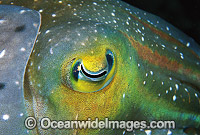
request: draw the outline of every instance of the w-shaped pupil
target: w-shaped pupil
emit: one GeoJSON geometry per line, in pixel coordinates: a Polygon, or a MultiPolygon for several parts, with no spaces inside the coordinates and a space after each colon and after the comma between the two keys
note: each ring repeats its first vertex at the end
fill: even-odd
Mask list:
{"type": "Polygon", "coordinates": [[[84,74],[88,77],[93,78],[98,78],[104,76],[107,72],[108,71],[104,71],[98,74],[91,74],[87,73],[87,70],[86,72],[81,64],[81,70],[83,73],[84,74]]]}

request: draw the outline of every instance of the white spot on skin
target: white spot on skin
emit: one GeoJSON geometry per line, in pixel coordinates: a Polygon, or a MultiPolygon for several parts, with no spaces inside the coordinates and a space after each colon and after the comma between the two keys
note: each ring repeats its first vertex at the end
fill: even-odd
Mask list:
{"type": "Polygon", "coordinates": [[[21,118],[24,114],[22,113],[20,113],[21,118]]]}
{"type": "Polygon", "coordinates": [[[42,67],[38,66],[38,70],[40,70],[40,68],[42,67]]]}
{"type": "Polygon", "coordinates": [[[189,41],[186,45],[188,48],[190,45],[189,41]]]}
{"type": "Polygon", "coordinates": [[[53,48],[50,48],[50,54],[53,54],[53,48]]]}
{"type": "Polygon", "coordinates": [[[56,14],[52,14],[52,17],[56,17],[56,14]]]}
{"type": "Polygon", "coordinates": [[[141,28],[144,30],[144,27],[141,28]]]}
{"type": "Polygon", "coordinates": [[[126,24],[129,25],[129,22],[127,20],[126,24]]]}
{"type": "Polygon", "coordinates": [[[183,53],[180,53],[181,59],[184,59],[183,53]]]}
{"type": "Polygon", "coordinates": [[[163,43],[162,46],[164,49],[166,47],[163,43]]]}
{"type": "Polygon", "coordinates": [[[176,95],[173,96],[173,101],[177,100],[176,99],[176,95]]]}
{"type": "Polygon", "coordinates": [[[95,5],[97,5],[97,3],[95,2],[92,3],[95,5]]]}
{"type": "Polygon", "coordinates": [[[176,89],[178,90],[179,89],[179,85],[177,84],[175,84],[176,89]]]}
{"type": "Polygon", "coordinates": [[[48,30],[44,33],[46,34],[50,32],[50,30],[48,30]]]}
{"type": "Polygon", "coordinates": [[[25,13],[26,11],[25,10],[21,10],[20,13],[21,14],[25,13]]]}
{"type": "Polygon", "coordinates": [[[144,37],[140,38],[143,40],[141,41],[144,41],[144,37]]]}
{"type": "Polygon", "coordinates": [[[185,88],[185,91],[188,92],[188,90],[189,89],[185,88]]]}
{"type": "Polygon", "coordinates": [[[151,130],[145,130],[146,135],[151,135],[151,130]]]}
{"type": "Polygon", "coordinates": [[[150,74],[153,75],[153,71],[150,71],[150,74]]]}
{"type": "Polygon", "coordinates": [[[181,55],[181,59],[184,59],[183,55],[182,57],[181,55]]]}
{"type": "Polygon", "coordinates": [[[168,129],[167,135],[172,135],[172,132],[169,130],[168,129]]]}
{"type": "Polygon", "coordinates": [[[112,16],[115,16],[115,13],[111,13],[112,16]]]}
{"type": "Polygon", "coordinates": [[[144,81],[143,83],[145,86],[146,82],[146,81],[144,81]]]}
{"type": "Polygon", "coordinates": [[[43,9],[40,9],[39,11],[40,13],[43,12],[43,9]]]}
{"type": "Polygon", "coordinates": [[[4,48],[4,50],[0,52],[0,58],[3,58],[5,54],[6,50],[4,48]]]}
{"type": "Polygon", "coordinates": [[[137,29],[138,32],[141,33],[140,29],[137,29]]]}
{"type": "Polygon", "coordinates": [[[19,81],[15,81],[15,84],[18,85],[19,85],[19,81]]]}
{"type": "Polygon", "coordinates": [[[169,27],[166,27],[166,30],[169,31],[169,27]]]}
{"type": "Polygon", "coordinates": [[[9,118],[9,116],[10,115],[7,114],[3,115],[3,119],[6,120],[10,119],[9,118]]]}
{"type": "Polygon", "coordinates": [[[27,50],[23,47],[19,50],[23,52],[27,50]]]}

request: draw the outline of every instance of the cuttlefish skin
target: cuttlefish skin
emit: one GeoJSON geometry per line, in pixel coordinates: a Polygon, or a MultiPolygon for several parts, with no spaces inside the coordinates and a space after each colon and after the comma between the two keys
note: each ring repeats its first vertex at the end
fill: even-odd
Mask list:
{"type": "Polygon", "coordinates": [[[37,11],[29,10],[31,9],[15,6],[10,6],[0,5],[0,135],[22,134],[26,134],[27,130],[24,125],[24,120],[26,117],[26,112],[24,104],[24,99],[22,87],[23,81],[23,77],[26,65],[29,57],[32,50],[35,39],[38,32],[40,21],[40,15],[37,11]]]}
{"type": "MultiPolygon", "coordinates": [[[[34,116],[38,121],[44,117],[48,117],[53,120],[86,120],[90,117],[93,121],[96,117],[102,120],[107,117],[111,120],[145,120],[149,122],[153,120],[174,120],[176,123],[176,130],[169,130],[174,134],[183,134],[186,128],[191,127],[197,132],[200,125],[200,70],[199,47],[194,41],[168,23],[157,17],[129,5],[123,2],[110,0],[106,1],[97,1],[90,0],[86,1],[35,1],[37,2],[14,1],[13,4],[22,6],[39,11],[42,18],[40,31],[27,65],[23,81],[24,100],[28,116],[34,116]],[[86,71],[90,71],[95,74],[109,67],[106,52],[111,52],[113,60],[112,67],[105,79],[100,81],[90,81],[74,77],[74,68],[78,61],[82,62],[86,71]]],[[[44,130],[39,125],[34,129],[29,132],[33,134],[117,134],[145,134],[145,131],[136,130],[132,133],[125,130],[118,130],[104,129],[98,130],[90,129],[82,130],[78,129],[56,130],[52,129],[44,130]]],[[[151,134],[168,134],[169,129],[157,130],[151,130],[151,134]]],[[[82,70],[78,69],[77,72],[82,70]]]]}

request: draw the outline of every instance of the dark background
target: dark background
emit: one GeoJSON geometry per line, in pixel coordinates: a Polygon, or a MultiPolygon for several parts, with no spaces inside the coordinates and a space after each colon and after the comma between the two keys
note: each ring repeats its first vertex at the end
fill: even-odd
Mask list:
{"type": "Polygon", "coordinates": [[[122,0],[136,7],[159,16],[173,25],[185,33],[189,36],[193,38],[199,45],[200,43],[200,0],[122,0]]]}

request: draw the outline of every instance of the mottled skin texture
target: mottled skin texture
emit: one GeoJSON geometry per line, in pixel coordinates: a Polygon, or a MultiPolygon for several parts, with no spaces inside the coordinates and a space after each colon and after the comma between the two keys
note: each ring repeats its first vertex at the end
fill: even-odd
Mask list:
{"type": "MultiPolygon", "coordinates": [[[[184,134],[183,129],[187,127],[192,127],[192,133],[196,132],[200,126],[200,72],[198,48],[196,43],[169,24],[157,17],[135,8],[122,2],[108,1],[89,1],[49,1],[23,2],[13,1],[17,5],[23,5],[26,7],[40,11],[42,16],[42,23],[40,33],[29,60],[24,77],[24,92],[26,107],[29,116],[34,116],[39,120],[43,117],[48,117],[54,120],[85,120],[89,117],[94,120],[97,117],[103,121],[106,116],[111,120],[145,120],[149,122],[152,120],[174,120],[176,123],[176,130],[170,130],[175,134],[184,134]],[[65,68],[72,69],[74,59],[81,59],[88,70],[96,72],[106,67],[106,61],[105,54],[107,49],[111,50],[115,57],[113,71],[107,77],[113,80],[104,88],[96,92],[84,93],[73,90],[74,86],[69,86],[66,82],[74,82],[76,88],[87,89],[92,82],[86,82],[86,86],[80,85],[71,78],[65,81],[65,68]],[[189,42],[192,46],[197,46],[196,50],[192,50],[187,46],[189,42]]],[[[39,126],[30,133],[37,134],[56,134],[60,133],[75,134],[134,134],[131,132],[123,132],[126,130],[90,130],[92,129],[82,130],[78,129],[72,130],[42,130],[39,126]]],[[[167,134],[168,130],[151,130],[152,134],[167,134]]],[[[102,86],[100,81],[94,85],[99,88],[102,86]]],[[[135,134],[145,134],[145,132],[137,130],[135,134]]]]}
{"type": "Polygon", "coordinates": [[[31,10],[27,8],[21,7],[20,6],[0,5],[0,134],[6,135],[15,134],[26,134],[26,129],[23,123],[26,116],[26,112],[23,99],[23,90],[22,88],[24,71],[29,57],[33,47],[33,45],[39,31],[40,18],[40,14],[36,11],[31,10]]]}

